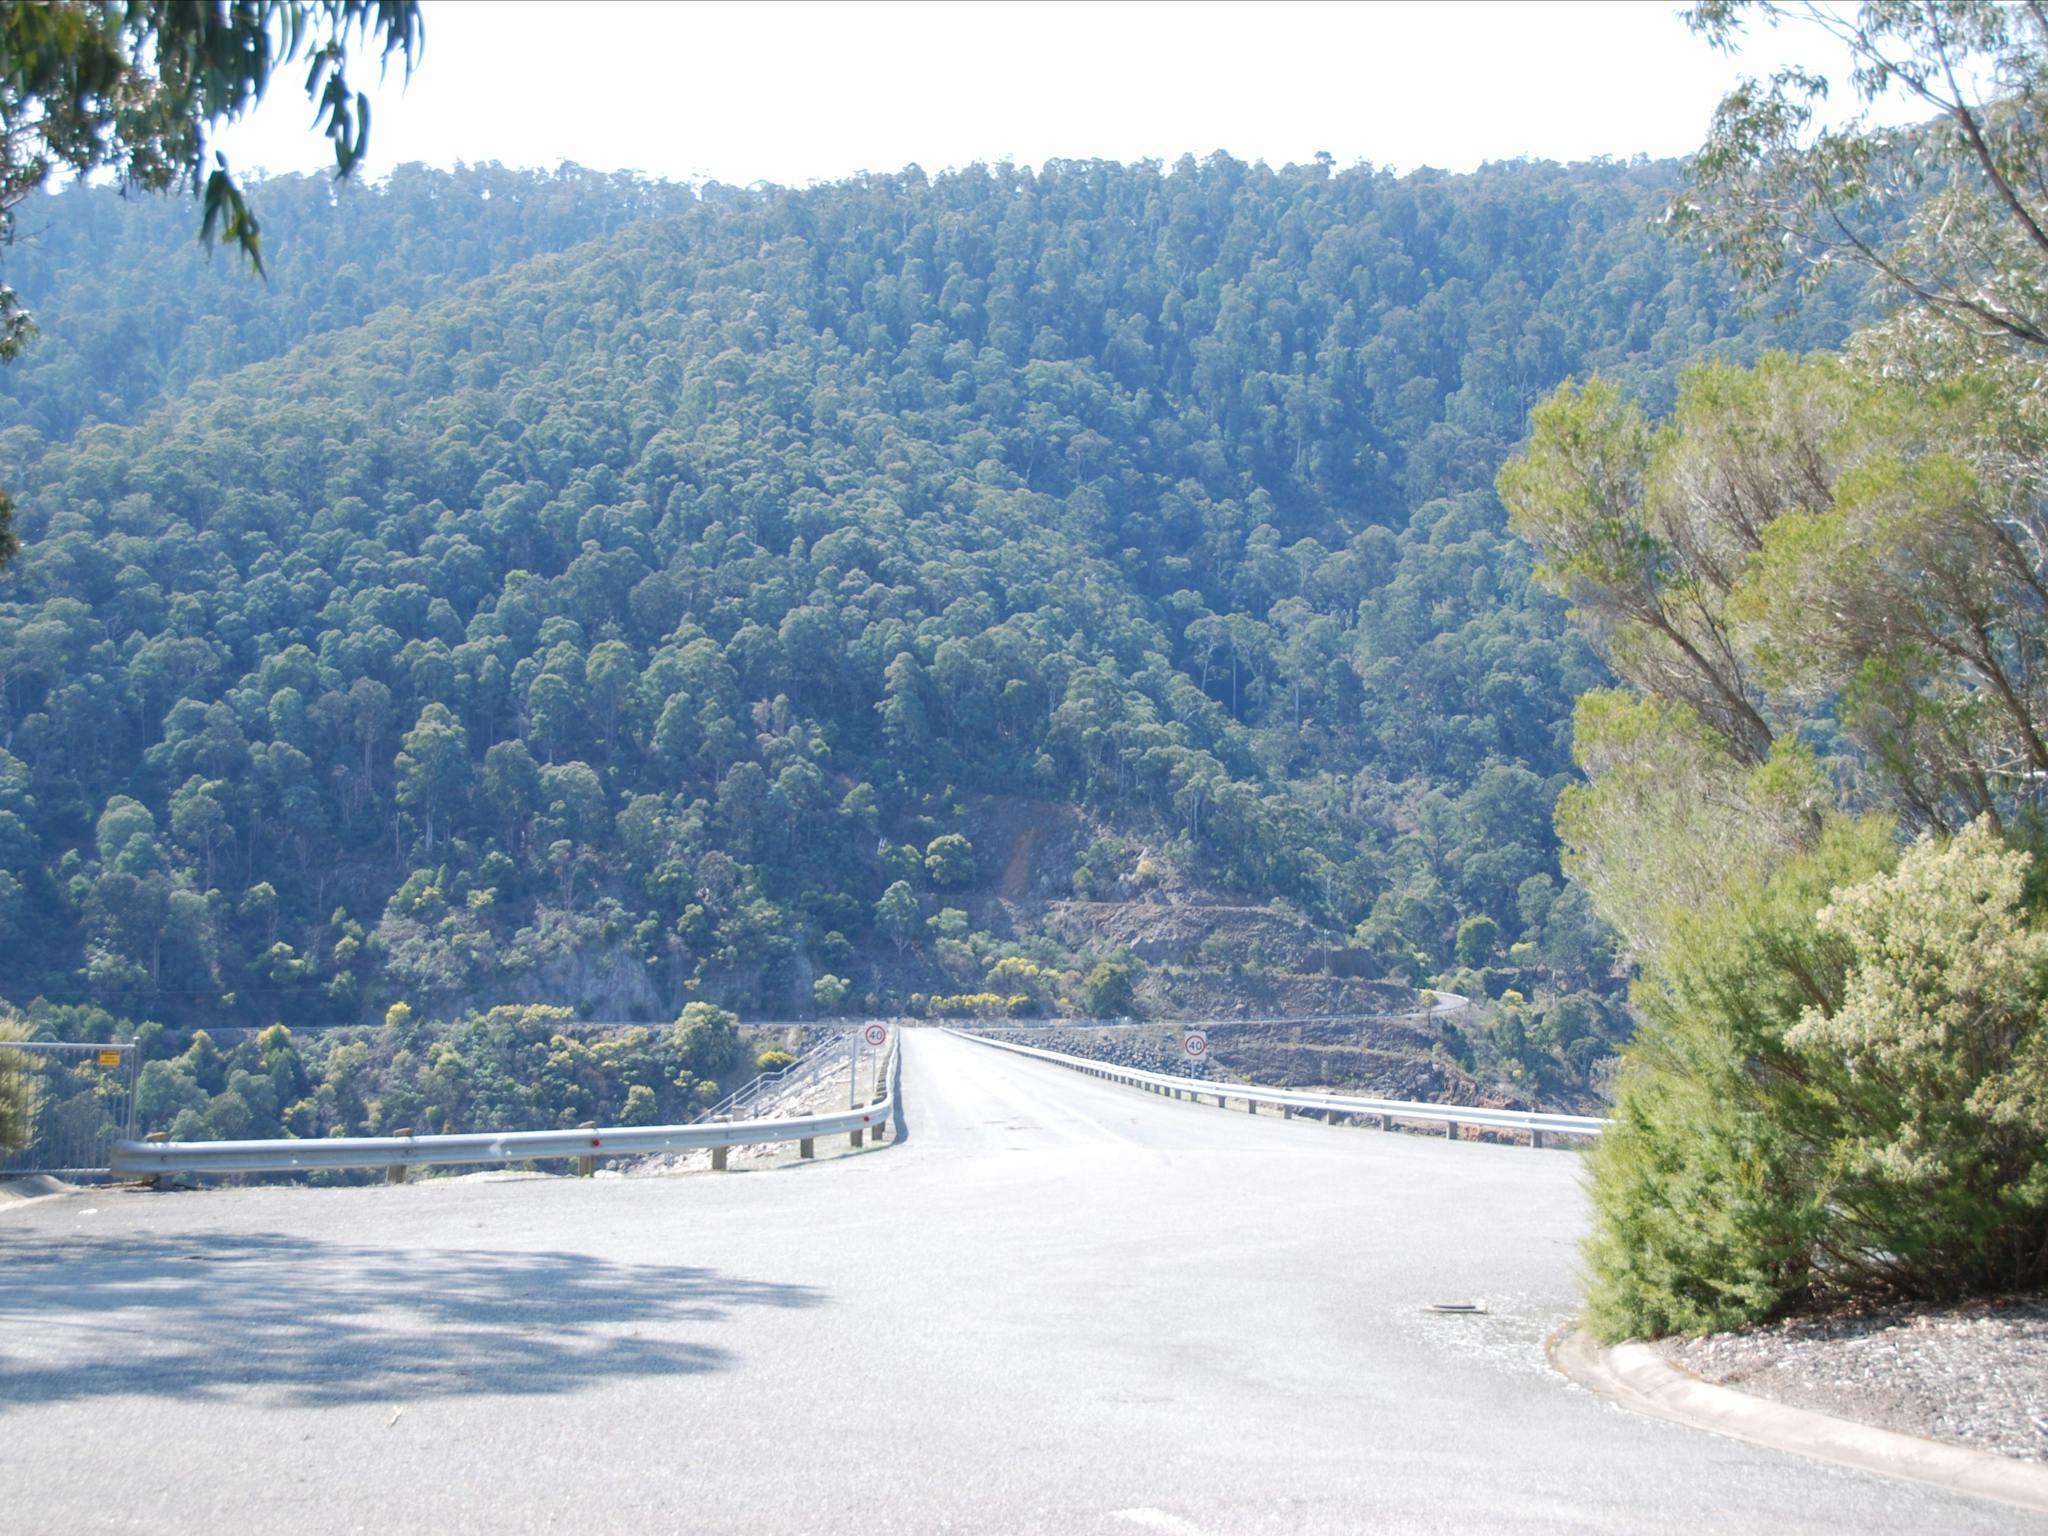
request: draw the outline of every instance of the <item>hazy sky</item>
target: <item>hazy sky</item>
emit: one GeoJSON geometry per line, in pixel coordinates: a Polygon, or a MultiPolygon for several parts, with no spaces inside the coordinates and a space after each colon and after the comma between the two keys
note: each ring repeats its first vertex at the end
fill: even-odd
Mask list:
{"type": "MultiPolygon", "coordinates": [[[[671,179],[798,184],[917,162],[928,170],[1006,158],[1033,165],[1054,157],[1168,160],[1217,150],[1278,165],[1328,151],[1338,162],[1466,170],[1487,159],[1681,154],[1696,146],[1719,94],[1745,69],[1762,72],[1786,56],[1827,63],[1808,30],[1763,35],[1735,62],[1690,35],[1673,5],[1655,0],[1555,3],[1335,3],[1154,0],[1150,3],[655,3],[426,0],[427,51],[409,87],[390,82],[376,98],[369,175],[408,160],[631,169],[671,179]]],[[[294,79],[280,78],[261,111],[222,140],[235,169],[310,170],[331,163],[294,79]]]]}

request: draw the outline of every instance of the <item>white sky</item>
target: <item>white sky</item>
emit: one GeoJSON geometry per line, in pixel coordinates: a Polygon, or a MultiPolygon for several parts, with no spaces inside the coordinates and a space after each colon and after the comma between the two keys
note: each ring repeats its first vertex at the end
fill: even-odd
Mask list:
{"type": "MultiPolygon", "coordinates": [[[[1833,62],[1807,27],[1762,34],[1734,61],[1690,35],[1669,0],[1377,3],[1206,0],[869,3],[615,3],[611,0],[426,0],[426,52],[409,87],[390,81],[376,96],[368,176],[406,161],[632,169],[668,179],[797,184],[918,163],[928,171],[1005,158],[1033,166],[1051,157],[1171,160],[1217,150],[1277,165],[1329,151],[1339,163],[1468,170],[1487,159],[1676,156],[1697,147],[1715,102],[1740,72],[1762,73],[1790,56],[1823,67],[1833,62]]],[[[258,113],[220,140],[236,172],[310,170],[332,165],[327,144],[310,131],[311,110],[288,69],[258,113]]]]}

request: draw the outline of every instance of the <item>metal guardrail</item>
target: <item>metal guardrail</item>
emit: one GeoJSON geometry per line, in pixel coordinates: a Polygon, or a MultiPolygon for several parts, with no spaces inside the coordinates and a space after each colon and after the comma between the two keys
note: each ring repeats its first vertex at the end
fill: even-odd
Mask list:
{"type": "Polygon", "coordinates": [[[879,1141],[894,1112],[901,1063],[893,1030],[884,1085],[869,1104],[822,1114],[703,1124],[515,1132],[170,1143],[123,1139],[112,1145],[111,1172],[126,1176],[300,1172],[322,1169],[386,1168],[395,1183],[412,1167],[577,1159],[580,1171],[591,1172],[597,1159],[672,1150],[712,1149],[714,1169],[724,1167],[723,1150],[735,1146],[799,1141],[802,1156],[811,1156],[814,1138],[848,1133],[856,1146],[870,1130],[879,1141]]]}
{"type": "Polygon", "coordinates": [[[1599,1117],[1379,1099],[1304,1090],[1281,1089],[1177,1076],[1121,1066],[948,1028],[947,1033],[993,1048],[1040,1059],[1109,1081],[1125,1083],[1175,1097],[1214,1098],[1220,1108],[1228,1098],[1243,1101],[1250,1110],[1266,1104],[1289,1114],[1302,1111],[1380,1119],[1383,1130],[1398,1122],[1446,1124],[1453,1139],[1465,1125],[1525,1132],[1538,1147],[1546,1135],[1597,1137],[1610,1122],[1599,1117]]]}

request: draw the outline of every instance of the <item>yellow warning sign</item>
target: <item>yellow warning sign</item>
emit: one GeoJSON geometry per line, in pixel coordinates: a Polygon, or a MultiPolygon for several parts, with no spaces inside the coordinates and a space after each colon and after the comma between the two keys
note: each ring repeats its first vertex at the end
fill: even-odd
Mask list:
{"type": "Polygon", "coordinates": [[[117,1049],[101,1049],[97,1055],[98,1065],[102,1067],[118,1067],[122,1061],[122,1052],[117,1049]]]}

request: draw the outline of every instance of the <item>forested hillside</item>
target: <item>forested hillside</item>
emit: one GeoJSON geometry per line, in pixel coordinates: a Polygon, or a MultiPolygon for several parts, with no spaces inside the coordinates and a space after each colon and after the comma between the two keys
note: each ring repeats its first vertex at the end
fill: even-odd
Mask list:
{"type": "Polygon", "coordinates": [[[265,275],[257,280],[237,255],[210,252],[194,239],[190,206],[174,200],[78,190],[30,204],[17,213],[17,242],[5,252],[6,276],[30,304],[40,333],[36,343],[0,373],[0,423],[32,425],[43,439],[66,440],[88,421],[130,421],[195,381],[276,356],[311,335],[352,327],[389,305],[412,307],[526,259],[600,237],[633,222],[695,205],[692,189],[565,167],[545,174],[487,166],[442,175],[413,165],[374,188],[323,177],[287,177],[263,183],[257,201],[267,229],[265,275]]]}
{"type": "MultiPolygon", "coordinates": [[[[8,272],[47,335],[0,384],[0,476],[17,494],[24,552],[0,581],[0,995],[70,1032],[126,1020],[303,1024],[376,1018],[387,1008],[558,1002],[600,1017],[670,1018],[690,996],[770,1012],[903,1006],[912,993],[986,994],[1030,1008],[1127,1002],[1127,973],[1035,924],[1048,872],[1027,857],[1048,816],[1079,817],[1075,855],[1049,875],[1069,895],[1195,890],[1246,907],[1270,903],[1379,972],[1418,983],[1492,968],[1557,1000],[1604,986],[1611,956],[1576,887],[1559,891],[1550,809],[1570,770],[1570,704],[1604,675],[1507,530],[1491,484],[1543,394],[1596,368],[1662,410],[1683,362],[1760,345],[1718,273],[1656,231],[1669,166],[1505,164],[1468,177],[1245,166],[1221,156],[1168,168],[1087,163],[876,177],[801,191],[669,188],[581,175],[403,170],[378,190],[284,180],[257,187],[274,274],[267,285],[191,251],[188,212],[75,190],[27,215],[8,272]]],[[[1824,290],[1780,344],[1833,345],[1852,319],[1824,290]]],[[[1583,1002],[1543,1048],[1600,1048],[1583,1002]]]]}

